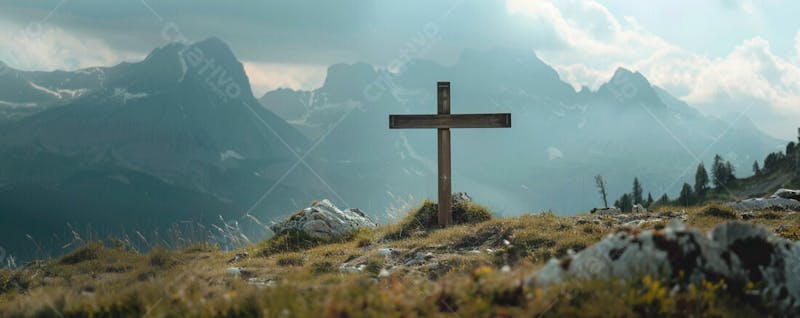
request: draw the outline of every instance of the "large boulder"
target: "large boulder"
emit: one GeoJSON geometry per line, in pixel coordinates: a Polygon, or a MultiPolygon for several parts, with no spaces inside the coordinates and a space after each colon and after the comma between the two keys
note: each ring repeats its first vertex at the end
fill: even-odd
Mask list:
{"type": "Polygon", "coordinates": [[[350,233],[355,230],[362,227],[377,227],[376,223],[358,209],[352,209],[340,210],[328,200],[326,199],[321,201],[316,202],[309,207],[297,212],[285,220],[272,225],[271,228],[274,233],[278,235],[290,232],[300,232],[314,238],[326,240],[335,239],[350,233]]]}
{"type": "Polygon", "coordinates": [[[754,198],[728,203],[729,206],[738,211],[774,210],[781,210],[800,211],[800,201],[781,197],[772,197],[768,198],[754,198]]]}
{"type": "Polygon", "coordinates": [[[699,231],[686,228],[681,222],[674,222],[662,230],[638,231],[634,229],[623,229],[587,249],[559,260],[551,259],[544,267],[529,278],[529,283],[543,286],[572,280],[611,279],[625,279],[636,280],[646,275],[662,279],[676,286],[689,283],[724,280],[731,291],[743,291],[751,281],[764,302],[783,314],[800,315],[800,244],[775,236],[768,229],[747,223],[733,222],[718,225],[708,237],[699,231]]]}
{"type": "Polygon", "coordinates": [[[770,197],[773,198],[782,198],[796,200],[800,201],[800,190],[786,189],[779,189],[770,197]]]}

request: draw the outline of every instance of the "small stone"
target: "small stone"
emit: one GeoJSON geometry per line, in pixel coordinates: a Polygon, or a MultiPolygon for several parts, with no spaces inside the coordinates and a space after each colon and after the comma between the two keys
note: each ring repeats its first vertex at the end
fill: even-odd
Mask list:
{"type": "Polygon", "coordinates": [[[611,207],[609,208],[594,208],[590,210],[590,214],[603,215],[611,215],[622,214],[622,210],[616,207],[611,207]]]}
{"type": "Polygon", "coordinates": [[[390,272],[389,271],[385,269],[381,269],[381,270],[378,276],[379,277],[383,278],[384,277],[388,277],[390,276],[390,272]]]}
{"type": "Polygon", "coordinates": [[[384,256],[389,256],[393,253],[393,249],[389,248],[379,248],[378,250],[378,254],[384,256]]]}
{"type": "Polygon", "coordinates": [[[249,257],[249,253],[248,252],[244,252],[242,253],[237,253],[232,259],[228,260],[228,263],[234,263],[249,257]]]}
{"type": "Polygon", "coordinates": [[[511,270],[511,269],[509,265],[505,265],[501,268],[501,272],[506,273],[510,272],[511,270]]]}
{"type": "Polygon", "coordinates": [[[427,253],[417,252],[415,255],[415,259],[425,261],[423,260],[428,260],[434,257],[432,253],[427,253]]]}
{"type": "Polygon", "coordinates": [[[242,273],[242,268],[240,267],[231,267],[227,269],[227,273],[230,275],[236,276],[240,276],[242,273]]]}
{"type": "Polygon", "coordinates": [[[277,284],[274,280],[265,280],[257,278],[251,278],[247,280],[247,283],[259,289],[263,289],[273,287],[277,284]]]}
{"type": "Polygon", "coordinates": [[[452,201],[455,205],[456,204],[463,202],[471,202],[472,198],[465,192],[457,192],[459,193],[454,193],[452,196],[452,201]]]}

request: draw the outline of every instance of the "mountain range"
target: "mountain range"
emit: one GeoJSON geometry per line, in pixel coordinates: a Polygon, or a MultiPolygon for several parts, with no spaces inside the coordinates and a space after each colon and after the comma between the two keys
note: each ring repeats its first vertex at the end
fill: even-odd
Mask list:
{"type": "Polygon", "coordinates": [[[558,73],[529,50],[496,49],[487,51],[465,50],[453,65],[443,65],[427,60],[410,60],[401,71],[391,72],[362,63],[332,65],[322,87],[308,91],[280,89],[266,93],[260,100],[264,106],[289,122],[311,140],[325,139],[315,151],[315,157],[325,158],[328,165],[323,171],[361,177],[363,181],[347,187],[361,187],[348,196],[354,200],[372,198],[371,202],[360,201],[359,206],[370,207],[372,202],[408,195],[436,197],[436,140],[434,131],[417,130],[389,131],[385,120],[389,113],[422,114],[436,111],[435,81],[450,80],[452,87],[452,113],[511,112],[513,125],[512,129],[457,129],[452,132],[454,191],[468,191],[500,213],[514,214],[540,209],[552,209],[563,214],[577,213],[601,204],[592,178],[600,173],[608,180],[611,196],[630,191],[633,178],[637,176],[655,197],[667,192],[674,195],[684,181],[693,180],[694,170],[701,160],[709,164],[714,154],[721,154],[739,169],[739,175],[746,175],[753,161],[783,146],[785,142],[763,133],[744,115],[728,121],[703,115],[696,109],[649,82],[641,73],[618,68],[609,81],[595,90],[584,87],[577,90],[559,78],[558,73]]]}
{"type": "Polygon", "coordinates": [[[323,86],[313,90],[277,89],[256,100],[241,63],[221,40],[212,38],[193,44],[172,43],[151,52],[143,61],[67,72],[29,72],[11,69],[0,75],[0,244],[15,255],[30,254],[31,241],[60,243],[73,236],[65,223],[89,229],[95,235],[146,232],[185,220],[206,224],[229,218],[259,229],[248,221],[247,213],[266,220],[282,217],[316,199],[329,198],[341,207],[357,207],[379,220],[385,220],[408,204],[436,195],[436,139],[433,130],[389,131],[388,114],[432,113],[436,110],[435,82],[445,80],[452,82],[452,113],[512,112],[513,129],[458,129],[453,131],[453,190],[465,191],[500,214],[514,214],[546,208],[570,215],[600,204],[592,180],[597,173],[607,177],[611,195],[628,190],[635,175],[655,197],[663,192],[675,193],[683,181],[691,179],[698,160],[708,161],[718,152],[742,169],[785,143],[758,130],[745,116],[729,122],[705,115],[649,82],[642,74],[619,68],[601,88],[576,90],[558,77],[558,73],[530,51],[506,49],[484,51],[466,50],[452,66],[417,58],[393,71],[363,63],[330,65],[323,86]]]}

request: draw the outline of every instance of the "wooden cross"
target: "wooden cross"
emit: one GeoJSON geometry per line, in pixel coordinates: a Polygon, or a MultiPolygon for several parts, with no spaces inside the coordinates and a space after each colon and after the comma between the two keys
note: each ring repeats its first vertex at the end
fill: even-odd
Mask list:
{"type": "Polygon", "coordinates": [[[511,113],[475,114],[450,114],[450,82],[437,82],[438,115],[389,115],[390,129],[419,128],[438,128],[438,225],[445,226],[452,224],[451,193],[451,173],[450,128],[511,128],[511,113]]]}

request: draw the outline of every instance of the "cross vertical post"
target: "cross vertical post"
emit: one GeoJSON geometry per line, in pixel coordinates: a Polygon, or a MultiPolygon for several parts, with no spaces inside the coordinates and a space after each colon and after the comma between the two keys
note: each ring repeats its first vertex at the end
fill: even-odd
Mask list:
{"type": "Polygon", "coordinates": [[[431,129],[436,128],[438,133],[438,210],[437,221],[438,225],[443,227],[453,224],[451,173],[451,149],[450,128],[511,128],[511,113],[463,114],[451,114],[450,82],[437,82],[437,114],[389,115],[389,129],[431,129]]]}
{"type": "MultiPolygon", "coordinates": [[[[450,128],[438,128],[438,210],[438,225],[445,226],[452,224],[451,175],[451,159],[450,128]]],[[[450,82],[437,82],[438,115],[450,115],[450,82]]]]}

